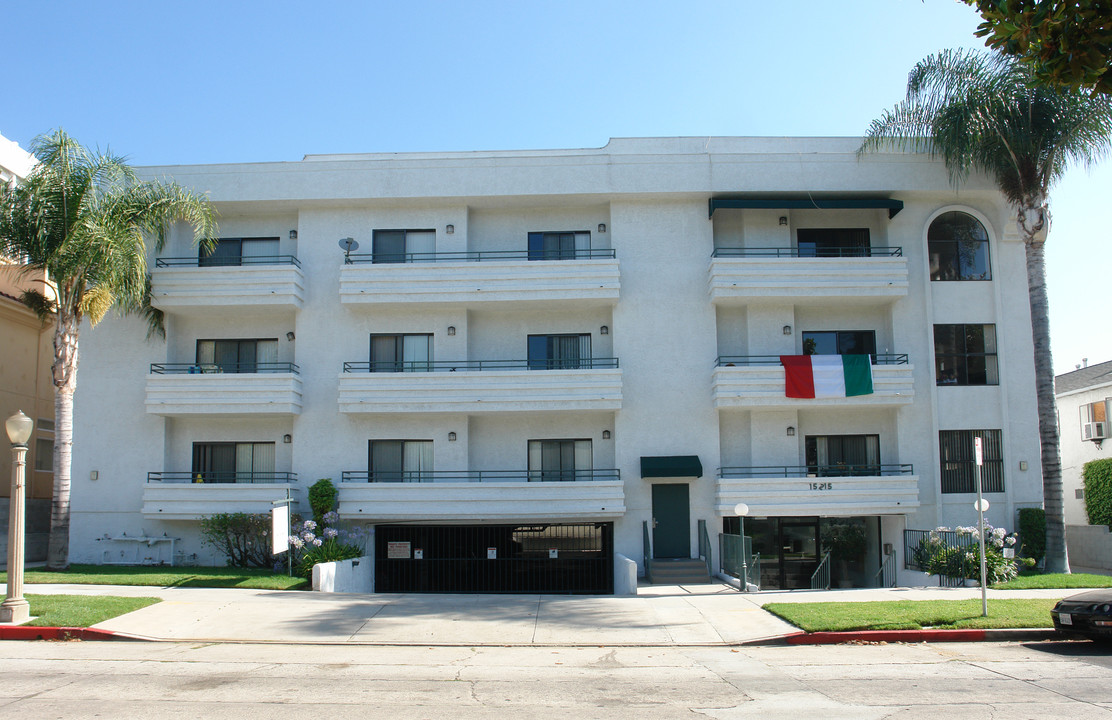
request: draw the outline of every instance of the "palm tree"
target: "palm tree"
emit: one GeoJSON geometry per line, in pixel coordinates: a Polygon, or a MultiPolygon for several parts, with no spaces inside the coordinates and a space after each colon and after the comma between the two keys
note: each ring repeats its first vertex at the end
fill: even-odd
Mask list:
{"type": "Polygon", "coordinates": [[[73,398],[76,387],[79,330],[83,319],[95,326],[114,305],[125,312],[149,313],[145,238],[154,238],[156,249],[163,247],[168,226],[175,221],[190,223],[196,238],[215,238],[214,213],[206,199],[176,185],[139,181],[124,159],[108,152],[90,152],[60,129],[35,139],[30,149],[40,162],[20,185],[0,186],[0,253],[25,262],[28,270],[44,270],[54,285],[54,299],[35,289],[24,294],[23,301],[42,316],[54,315],[54,359],[51,371],[55,392],[54,482],[47,566],[55,570],[68,566],[73,398]]]}
{"type": "Polygon", "coordinates": [[[991,177],[1014,210],[1017,226],[1025,245],[1034,352],[1044,498],[1047,525],[1046,564],[1047,572],[1070,572],[1065,545],[1063,492],[1050,345],[1048,301],[1045,277],[1044,243],[1050,227],[1049,192],[1073,162],[1088,166],[1109,151],[1112,134],[1112,99],[1073,89],[1036,84],[1028,65],[999,53],[948,49],[922,60],[909,74],[906,98],[872,123],[859,152],[875,151],[893,145],[942,157],[955,187],[975,168],[991,177]]]}

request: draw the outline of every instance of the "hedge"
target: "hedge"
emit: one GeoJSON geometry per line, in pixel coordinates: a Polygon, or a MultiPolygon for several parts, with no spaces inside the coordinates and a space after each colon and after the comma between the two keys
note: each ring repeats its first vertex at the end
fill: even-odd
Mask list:
{"type": "Polygon", "coordinates": [[[1094,525],[1105,525],[1112,529],[1112,459],[1101,459],[1088,462],[1083,466],[1083,475],[1085,503],[1089,524],[1094,525]]]}
{"type": "Polygon", "coordinates": [[[1021,555],[1032,558],[1037,562],[1045,556],[1046,530],[1045,511],[1041,508],[1020,508],[1019,513],[1019,534],[1021,545],[1021,555]]]}

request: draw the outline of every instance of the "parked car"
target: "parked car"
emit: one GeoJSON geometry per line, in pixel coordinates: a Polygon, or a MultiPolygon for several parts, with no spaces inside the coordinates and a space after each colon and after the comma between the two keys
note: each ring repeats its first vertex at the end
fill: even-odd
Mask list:
{"type": "Polygon", "coordinates": [[[1094,640],[1112,641],[1112,587],[1084,592],[1061,600],[1052,608],[1051,613],[1055,628],[1059,633],[1086,636],[1094,640]]]}

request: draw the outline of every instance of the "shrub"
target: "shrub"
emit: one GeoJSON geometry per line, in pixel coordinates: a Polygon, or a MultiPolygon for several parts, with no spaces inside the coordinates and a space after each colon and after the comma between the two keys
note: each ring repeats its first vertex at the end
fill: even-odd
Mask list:
{"type": "Polygon", "coordinates": [[[1083,479],[1086,511],[1089,524],[1096,525],[1106,525],[1112,530],[1112,459],[1101,459],[1085,463],[1083,467],[1083,479]]]}
{"type": "Polygon", "coordinates": [[[308,489],[308,499],[313,512],[313,520],[318,525],[324,526],[324,515],[334,509],[338,493],[330,478],[319,480],[308,489]]]}
{"type": "Polygon", "coordinates": [[[1021,554],[1038,562],[1045,556],[1046,530],[1045,511],[1041,508],[1020,508],[1018,515],[1020,547],[1021,554]]]}
{"type": "Polygon", "coordinates": [[[231,567],[271,567],[269,535],[271,524],[270,514],[229,513],[231,514],[219,514],[202,518],[201,522],[202,542],[215,548],[225,555],[227,565],[231,567]]]}
{"type": "MultiPolygon", "coordinates": [[[[298,574],[307,578],[311,578],[313,566],[318,563],[339,561],[361,557],[364,553],[365,535],[360,527],[349,530],[336,527],[338,516],[334,511],[323,513],[321,525],[312,520],[295,523],[291,529],[290,543],[292,555],[292,564],[298,574]]],[[[275,562],[275,567],[285,567],[286,563],[284,552],[280,560],[275,562]]]]}
{"type": "MultiPolygon", "coordinates": [[[[980,580],[979,543],[975,526],[957,528],[952,532],[956,534],[956,543],[944,540],[944,533],[950,533],[949,528],[937,528],[922,542],[916,552],[923,568],[929,573],[955,578],[980,580]]],[[[1015,546],[1016,536],[1007,534],[1006,529],[993,527],[986,521],[984,527],[985,541],[986,579],[989,584],[1004,582],[1015,577],[1018,572],[1016,562],[1003,556],[1003,549],[1015,546]]]]}

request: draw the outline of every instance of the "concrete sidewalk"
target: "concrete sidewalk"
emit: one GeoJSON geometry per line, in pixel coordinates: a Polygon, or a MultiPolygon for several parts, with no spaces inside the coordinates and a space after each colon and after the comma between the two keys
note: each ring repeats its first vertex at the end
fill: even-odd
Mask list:
{"type": "MultiPolygon", "coordinates": [[[[98,629],[149,639],[206,642],[469,646],[700,646],[731,645],[774,640],[799,633],[797,628],[760,609],[764,603],[797,602],[956,599],[980,597],[979,588],[906,588],[862,590],[767,592],[743,594],[724,584],[680,586],[644,585],[635,597],[526,595],[333,594],[293,591],[36,584],[24,587],[28,594],[76,594],[160,597],[164,601],[93,626],[98,629]]],[[[989,591],[990,598],[1063,597],[1073,590],[989,591]]]]}

